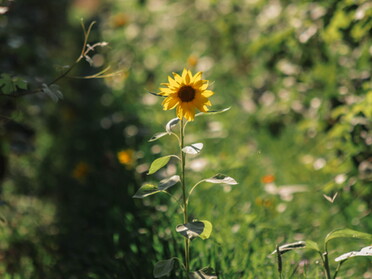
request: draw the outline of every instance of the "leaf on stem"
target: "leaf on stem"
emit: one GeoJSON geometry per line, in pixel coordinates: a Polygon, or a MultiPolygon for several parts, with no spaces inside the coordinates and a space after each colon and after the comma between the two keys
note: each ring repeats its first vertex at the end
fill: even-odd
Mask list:
{"type": "Polygon", "coordinates": [[[166,135],[168,135],[168,133],[166,132],[160,132],[155,134],[150,138],[149,142],[151,142],[155,141],[160,138],[161,138],[166,135]]]}
{"type": "Polygon", "coordinates": [[[147,174],[149,175],[154,173],[156,172],[163,167],[168,163],[172,155],[168,155],[168,156],[161,157],[153,161],[151,165],[150,166],[149,170],[147,174]]]}
{"type": "Polygon", "coordinates": [[[169,276],[174,267],[174,263],[176,260],[176,258],[172,258],[167,260],[162,260],[156,263],[153,270],[153,276],[156,278],[160,278],[164,276],[169,276]]]}
{"type": "Polygon", "coordinates": [[[349,229],[339,229],[332,232],[327,235],[324,242],[325,242],[326,245],[330,240],[337,238],[354,238],[363,239],[367,240],[372,241],[372,234],[361,232],[349,229]]]}
{"type": "Polygon", "coordinates": [[[357,256],[372,256],[372,246],[368,246],[363,248],[359,251],[354,251],[346,253],[336,258],[335,261],[338,262],[347,260],[349,258],[357,256]]]}
{"type": "Polygon", "coordinates": [[[174,118],[170,120],[166,125],[166,131],[169,135],[170,134],[172,133],[171,129],[176,125],[178,124],[179,120],[179,118],[174,118]]]}
{"type": "Polygon", "coordinates": [[[133,197],[134,198],[142,199],[148,196],[150,196],[160,192],[164,192],[171,187],[175,185],[182,180],[181,179],[178,175],[173,175],[172,177],[164,179],[160,181],[158,186],[156,186],[152,184],[146,184],[140,187],[137,191],[133,197]]]}
{"type": "Polygon", "coordinates": [[[270,254],[274,254],[277,253],[277,250],[281,253],[279,254],[283,254],[292,250],[296,249],[305,248],[306,244],[305,241],[297,241],[299,242],[290,243],[279,246],[276,250],[275,250],[270,254]]]}
{"type": "Polygon", "coordinates": [[[50,86],[46,85],[48,84],[43,83],[42,86],[41,92],[51,98],[54,102],[58,102],[61,99],[63,99],[63,95],[59,89],[59,86],[55,84],[53,84],[50,86]]]}
{"type": "Polygon", "coordinates": [[[216,279],[218,278],[214,270],[210,267],[206,267],[197,271],[193,271],[189,273],[189,275],[190,279],[216,279]]]}
{"type": "Polygon", "coordinates": [[[175,175],[171,177],[166,179],[161,180],[158,186],[156,186],[152,184],[145,184],[139,188],[133,198],[143,198],[160,192],[164,192],[171,187],[180,182],[180,177],[177,175],[175,175]]]}
{"type": "Polygon", "coordinates": [[[180,182],[180,176],[176,175],[175,175],[171,177],[166,179],[161,180],[159,186],[158,185],[159,190],[160,190],[164,191],[173,186],[179,182],[180,182]]]}
{"type": "Polygon", "coordinates": [[[145,184],[139,188],[133,197],[134,198],[143,198],[157,193],[160,192],[160,191],[157,186],[156,186],[152,184],[145,184]]]}
{"type": "Polygon", "coordinates": [[[305,248],[317,251],[317,252],[321,252],[320,251],[318,244],[315,242],[310,240],[306,240],[305,242],[306,244],[305,248]]]}
{"type": "Polygon", "coordinates": [[[205,180],[207,182],[219,184],[218,183],[233,185],[234,185],[238,184],[236,180],[231,177],[221,174],[216,174],[216,175],[212,177],[205,180]]]}
{"type": "Polygon", "coordinates": [[[194,155],[200,153],[200,151],[201,151],[203,147],[203,143],[197,143],[193,144],[189,145],[191,146],[186,146],[181,150],[185,153],[194,155]]]}
{"type": "Polygon", "coordinates": [[[209,221],[203,220],[195,220],[191,222],[186,224],[176,226],[176,231],[178,232],[185,237],[191,240],[197,237],[199,237],[204,240],[209,238],[212,231],[212,225],[209,221]]]}
{"type": "Polygon", "coordinates": [[[205,112],[200,112],[195,115],[196,116],[209,115],[213,115],[222,113],[227,111],[230,110],[231,107],[227,107],[229,108],[225,108],[220,110],[209,111],[205,112]]]}

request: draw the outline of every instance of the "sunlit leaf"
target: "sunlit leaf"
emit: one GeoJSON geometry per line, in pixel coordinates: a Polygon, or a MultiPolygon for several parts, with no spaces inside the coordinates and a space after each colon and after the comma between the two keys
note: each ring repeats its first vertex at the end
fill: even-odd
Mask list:
{"type": "Polygon", "coordinates": [[[306,240],[305,242],[306,244],[305,248],[317,251],[317,252],[321,252],[320,251],[318,244],[315,242],[310,240],[306,240]]]}
{"type": "Polygon", "coordinates": [[[363,248],[359,251],[354,251],[346,253],[340,256],[335,259],[336,262],[343,261],[349,258],[359,256],[372,256],[372,246],[368,246],[363,248]]]}
{"type": "Polygon", "coordinates": [[[160,138],[161,138],[166,135],[168,135],[168,133],[166,132],[160,132],[155,134],[150,138],[149,142],[151,142],[155,141],[160,138]]]}
{"type": "Polygon", "coordinates": [[[161,191],[157,186],[150,184],[145,184],[139,188],[136,193],[133,197],[134,198],[143,198],[157,193],[161,191]]]}
{"type": "Polygon", "coordinates": [[[205,112],[200,112],[195,115],[196,116],[209,115],[213,115],[222,113],[227,111],[230,110],[231,107],[227,107],[229,108],[223,108],[225,109],[211,111],[205,112]]]}
{"type": "Polygon", "coordinates": [[[273,254],[277,253],[277,250],[281,253],[279,254],[283,254],[292,250],[297,249],[304,248],[306,245],[305,241],[297,241],[299,242],[290,243],[279,246],[278,249],[275,250],[271,253],[273,254]]]}
{"type": "Polygon", "coordinates": [[[171,177],[160,181],[160,183],[158,187],[160,191],[161,190],[164,191],[173,186],[177,183],[180,182],[180,176],[176,175],[175,175],[171,177]]]}
{"type": "Polygon", "coordinates": [[[218,278],[214,270],[210,267],[206,267],[202,269],[197,271],[190,272],[189,275],[190,279],[216,279],[218,278]]]}
{"type": "Polygon", "coordinates": [[[145,184],[139,188],[133,198],[143,198],[157,193],[166,191],[168,189],[173,186],[177,183],[180,182],[180,177],[177,175],[175,175],[171,177],[166,179],[161,180],[158,186],[156,186],[152,184],[145,184]]]}
{"type": "Polygon", "coordinates": [[[193,239],[197,237],[199,237],[203,239],[205,239],[209,238],[212,231],[212,225],[209,221],[203,220],[198,220],[185,224],[176,226],[176,231],[183,235],[183,236],[192,240],[193,239]]]}
{"type": "Polygon", "coordinates": [[[238,184],[236,180],[228,176],[221,174],[216,174],[216,175],[212,177],[205,180],[206,182],[215,183],[220,183],[225,184],[234,185],[238,184]]]}
{"type": "Polygon", "coordinates": [[[181,150],[185,153],[194,155],[200,153],[200,151],[201,151],[203,147],[203,143],[197,143],[193,144],[189,145],[191,146],[186,146],[181,150]]]}
{"type": "Polygon", "coordinates": [[[176,125],[178,124],[179,120],[179,118],[174,118],[170,120],[166,125],[166,131],[169,135],[170,134],[172,133],[171,129],[176,125]]]}
{"type": "Polygon", "coordinates": [[[155,173],[157,171],[166,165],[169,161],[172,155],[168,155],[168,156],[161,157],[153,161],[149,169],[148,175],[155,173]]]}
{"type": "Polygon", "coordinates": [[[153,270],[153,276],[156,278],[160,278],[164,276],[169,276],[174,267],[174,263],[176,260],[176,258],[172,258],[167,260],[162,260],[156,263],[153,270]]]}
{"type": "Polygon", "coordinates": [[[337,238],[353,238],[364,239],[370,241],[372,241],[372,234],[361,232],[349,229],[338,229],[328,234],[325,239],[325,244],[326,244],[331,240],[337,238]]]}

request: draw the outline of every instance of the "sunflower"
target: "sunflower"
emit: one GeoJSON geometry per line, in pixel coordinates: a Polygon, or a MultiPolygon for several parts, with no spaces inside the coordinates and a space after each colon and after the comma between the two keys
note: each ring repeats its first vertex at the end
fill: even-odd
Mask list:
{"type": "Polygon", "coordinates": [[[202,80],[202,72],[198,72],[193,77],[191,71],[184,69],[181,77],[178,73],[173,73],[174,78],[168,77],[168,83],[164,83],[160,84],[167,87],[163,88],[160,88],[160,93],[158,94],[166,97],[162,104],[164,110],[170,110],[177,107],[177,116],[180,120],[184,118],[189,121],[193,121],[195,116],[195,108],[202,112],[208,112],[208,106],[212,105],[208,98],[214,94],[211,90],[207,90],[208,86],[208,80],[202,80]]]}

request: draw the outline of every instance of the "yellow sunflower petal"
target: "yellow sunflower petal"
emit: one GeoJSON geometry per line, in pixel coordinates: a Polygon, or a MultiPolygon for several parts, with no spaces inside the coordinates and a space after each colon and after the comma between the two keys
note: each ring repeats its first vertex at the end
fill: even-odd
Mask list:
{"type": "Polygon", "coordinates": [[[197,73],[193,76],[192,81],[194,83],[200,80],[201,80],[202,72],[199,72],[197,73]]]}
{"type": "Polygon", "coordinates": [[[182,77],[176,73],[173,73],[174,78],[177,83],[180,84],[182,83],[182,77]]]}
{"type": "Polygon", "coordinates": [[[184,114],[182,106],[180,104],[177,108],[177,117],[180,119],[184,118],[183,117],[183,112],[184,114]]]}
{"type": "Polygon", "coordinates": [[[174,93],[174,91],[168,88],[159,88],[161,92],[159,94],[164,96],[168,96],[170,94],[174,93]]]}
{"type": "Polygon", "coordinates": [[[188,75],[188,70],[184,68],[182,74],[182,79],[185,80],[186,78],[187,73],[188,75]]]}
{"type": "Polygon", "coordinates": [[[178,84],[177,80],[172,79],[169,75],[168,78],[170,88],[171,87],[179,87],[179,82],[178,84]]]}
{"type": "Polygon", "coordinates": [[[179,99],[176,97],[170,96],[172,97],[168,97],[162,102],[163,108],[163,110],[170,110],[175,108],[179,103],[179,99]]]}
{"type": "Polygon", "coordinates": [[[210,90],[205,90],[201,92],[201,95],[207,98],[208,98],[213,95],[214,95],[214,92],[210,90]]]}
{"type": "Polygon", "coordinates": [[[194,86],[200,88],[202,86],[204,86],[202,85],[208,81],[204,80],[199,80],[195,82],[194,81],[194,86]]]}
{"type": "Polygon", "coordinates": [[[204,82],[204,84],[200,86],[200,90],[206,90],[207,89],[209,84],[208,83],[207,81],[205,84],[204,82]]]}

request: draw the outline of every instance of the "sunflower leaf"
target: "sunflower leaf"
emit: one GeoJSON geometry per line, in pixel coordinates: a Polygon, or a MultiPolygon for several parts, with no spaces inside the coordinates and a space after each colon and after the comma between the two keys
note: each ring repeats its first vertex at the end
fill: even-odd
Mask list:
{"type": "Polygon", "coordinates": [[[211,115],[219,114],[227,111],[231,109],[231,107],[227,107],[229,108],[225,108],[220,110],[216,110],[204,112],[200,112],[195,115],[196,116],[211,115]]]}
{"type": "Polygon", "coordinates": [[[171,177],[166,179],[161,180],[159,186],[158,185],[159,190],[160,190],[164,191],[173,186],[177,183],[180,182],[180,177],[181,176],[175,175],[171,177]]]}
{"type": "Polygon", "coordinates": [[[372,246],[368,246],[363,248],[359,251],[353,251],[343,254],[335,259],[336,262],[344,261],[348,259],[349,258],[357,256],[372,256],[372,246]]]}
{"type": "Polygon", "coordinates": [[[327,235],[324,242],[325,242],[326,245],[330,240],[337,238],[354,238],[363,239],[367,240],[372,241],[372,234],[361,232],[349,229],[339,229],[332,232],[327,235]]]}
{"type": "Polygon", "coordinates": [[[318,252],[320,252],[320,250],[318,244],[315,242],[310,240],[306,240],[305,242],[306,244],[305,248],[308,249],[314,250],[318,252]]]}
{"type": "Polygon", "coordinates": [[[165,98],[166,96],[161,95],[158,93],[152,92],[148,90],[146,90],[147,92],[148,93],[158,97],[162,97],[165,98]]]}
{"type": "Polygon", "coordinates": [[[145,184],[139,188],[133,197],[134,198],[144,198],[151,195],[155,194],[161,191],[157,186],[150,184],[145,184]]]}
{"type": "Polygon", "coordinates": [[[179,120],[179,118],[174,118],[170,120],[166,125],[166,131],[169,135],[170,134],[172,133],[171,129],[176,125],[178,124],[179,120]]]}
{"type": "Polygon", "coordinates": [[[152,174],[156,172],[163,167],[168,163],[172,155],[168,155],[168,156],[161,157],[153,161],[151,165],[150,164],[149,172],[147,173],[148,175],[152,174]]]}
{"type": "Polygon", "coordinates": [[[270,254],[274,254],[278,252],[276,251],[278,250],[280,254],[283,254],[292,250],[296,249],[305,248],[306,246],[306,242],[304,241],[297,241],[299,242],[290,243],[279,246],[278,249],[275,250],[270,254]]]}
{"type": "Polygon", "coordinates": [[[216,174],[216,175],[212,177],[205,180],[207,182],[219,184],[218,183],[233,185],[234,185],[238,184],[236,180],[228,176],[226,176],[222,174],[216,174]]]}
{"type": "Polygon", "coordinates": [[[212,231],[212,225],[209,221],[203,220],[195,220],[187,224],[178,225],[175,230],[185,237],[191,240],[197,237],[199,237],[204,240],[209,238],[212,231]]]}
{"type": "Polygon", "coordinates": [[[189,146],[185,146],[182,150],[184,153],[196,155],[195,154],[201,153],[199,152],[201,151],[203,147],[203,143],[194,143],[196,144],[192,144],[189,146]]]}
{"type": "Polygon", "coordinates": [[[149,142],[151,142],[155,141],[160,138],[161,138],[166,135],[168,135],[168,133],[166,132],[160,132],[155,134],[150,138],[149,142]]]}

